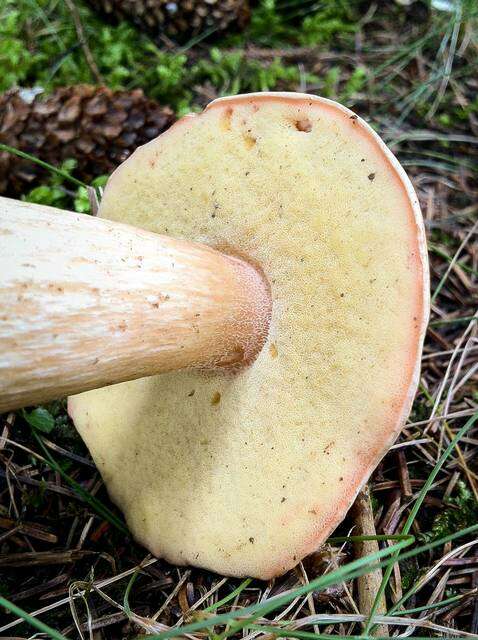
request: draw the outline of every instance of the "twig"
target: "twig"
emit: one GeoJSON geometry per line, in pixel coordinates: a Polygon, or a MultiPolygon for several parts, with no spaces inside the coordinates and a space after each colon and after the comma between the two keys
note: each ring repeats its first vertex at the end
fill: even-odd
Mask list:
{"type": "Polygon", "coordinates": [[[397,450],[397,456],[399,477],[402,493],[405,498],[410,498],[413,494],[411,486],[406,457],[404,450],[397,450]]]}
{"type": "MultiPolygon", "coordinates": [[[[157,558],[150,558],[150,559],[118,574],[118,575],[94,582],[93,585],[101,588],[107,586],[125,578],[138,571],[139,568],[145,568],[159,561],[157,558]]],[[[70,603],[70,597],[65,597],[65,598],[29,613],[30,617],[36,617],[52,610],[70,603]]],[[[0,632],[2,632],[24,622],[24,618],[16,618],[16,619],[8,623],[0,628],[0,632]]],[[[84,590],[73,597],[78,597],[84,595],[84,590]]]]}
{"type": "Polygon", "coordinates": [[[83,51],[87,63],[95,79],[98,84],[103,84],[104,82],[88,44],[78,10],[73,0],[64,0],[72,16],[79,43],[83,51]]]}
{"type": "Polygon", "coordinates": [[[86,550],[68,550],[70,551],[38,552],[31,552],[4,554],[0,555],[0,566],[21,567],[25,566],[29,567],[46,565],[72,563],[86,556],[97,555],[98,552],[86,550]]]}
{"type": "MultiPolygon", "coordinates": [[[[478,597],[474,597],[474,602],[472,620],[470,631],[474,634],[478,635],[478,597]]],[[[472,582],[472,588],[478,588],[478,569],[473,573],[472,582]]]]}
{"type": "Polygon", "coordinates": [[[179,591],[182,586],[190,576],[192,571],[186,570],[185,572],[178,582],[173,590],[168,597],[163,603],[160,608],[156,612],[156,613],[149,618],[153,621],[156,621],[160,615],[176,595],[179,591]]]}
{"type": "MultiPolygon", "coordinates": [[[[369,488],[367,484],[362,491],[358,494],[354,507],[354,519],[356,527],[356,535],[363,536],[375,536],[376,532],[369,488]]],[[[371,611],[383,577],[380,568],[357,578],[357,585],[359,605],[360,612],[367,618],[371,611]]],[[[380,549],[377,540],[356,542],[354,545],[356,557],[362,557],[376,552],[380,549]]],[[[379,625],[374,634],[380,637],[389,637],[388,628],[383,625],[379,625]]],[[[385,614],[387,609],[384,596],[382,596],[381,601],[377,609],[378,614],[385,614]]]]}

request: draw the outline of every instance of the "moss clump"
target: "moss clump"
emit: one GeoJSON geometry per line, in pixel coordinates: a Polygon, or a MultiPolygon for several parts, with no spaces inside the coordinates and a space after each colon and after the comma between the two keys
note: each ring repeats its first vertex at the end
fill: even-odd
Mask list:
{"type": "Polygon", "coordinates": [[[423,538],[425,542],[436,540],[475,524],[478,522],[478,504],[472,493],[463,481],[458,481],[456,495],[445,502],[446,508],[435,517],[430,531],[424,534],[423,538]]]}
{"type": "MultiPolygon", "coordinates": [[[[80,47],[72,18],[65,4],[47,0],[37,0],[34,12],[28,0],[5,0],[0,12],[0,91],[5,91],[14,86],[41,86],[47,93],[59,86],[86,83],[98,84],[80,47]]],[[[162,51],[152,42],[127,23],[112,26],[104,23],[85,6],[78,4],[78,8],[88,43],[104,84],[113,89],[142,87],[149,96],[172,104],[175,108],[184,104],[191,96],[187,88],[186,56],[179,53],[167,53],[162,51]]]]}
{"type": "MultiPolygon", "coordinates": [[[[285,64],[278,58],[272,60],[250,60],[244,53],[223,50],[232,46],[242,48],[248,41],[266,46],[311,45],[324,45],[340,34],[349,34],[356,29],[357,14],[347,3],[325,0],[318,9],[315,3],[307,2],[302,3],[290,2],[286,8],[279,7],[274,0],[262,0],[253,11],[250,24],[244,32],[218,40],[208,57],[191,63],[187,47],[166,52],[126,21],[115,26],[107,24],[86,6],[79,3],[77,7],[88,44],[104,84],[113,89],[141,87],[149,97],[172,106],[180,115],[190,110],[195,100],[194,87],[209,82],[219,94],[278,89],[297,89],[300,80],[310,83],[318,82],[316,77],[308,73],[301,77],[297,64],[285,64]]],[[[14,86],[41,86],[47,93],[59,86],[98,82],[84,57],[72,17],[66,5],[52,0],[4,0],[0,12],[0,93],[14,86]]],[[[362,71],[350,79],[352,85],[346,89],[349,94],[362,84],[362,71]]]]}
{"type": "Polygon", "coordinates": [[[309,0],[293,0],[286,2],[282,2],[274,0],[262,0],[252,13],[250,24],[244,34],[234,36],[232,40],[237,44],[241,44],[245,40],[266,46],[284,45],[284,43],[295,44],[307,46],[322,45],[329,45],[336,37],[349,35],[357,31],[358,19],[357,8],[351,3],[345,0],[323,0],[319,3],[309,0]]]}

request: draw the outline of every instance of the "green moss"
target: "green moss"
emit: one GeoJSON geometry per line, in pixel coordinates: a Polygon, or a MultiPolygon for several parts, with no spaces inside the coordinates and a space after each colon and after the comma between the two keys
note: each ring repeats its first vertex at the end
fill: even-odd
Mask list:
{"type": "Polygon", "coordinates": [[[467,527],[475,524],[478,520],[478,505],[472,493],[463,481],[458,481],[456,495],[445,502],[446,508],[435,517],[430,531],[422,535],[426,542],[436,540],[467,527]]]}
{"type": "MultiPolygon", "coordinates": [[[[246,39],[264,45],[272,45],[285,40],[293,38],[294,31],[281,14],[276,10],[276,0],[261,0],[252,13],[250,24],[247,29],[246,39]]],[[[243,36],[239,36],[234,39],[239,43],[243,40],[243,36]]]]}
{"type": "Polygon", "coordinates": [[[22,23],[21,13],[19,9],[15,8],[15,3],[7,0],[7,3],[0,15],[0,67],[2,70],[0,77],[0,90],[4,91],[13,85],[21,83],[26,80],[31,67],[40,62],[41,56],[31,54],[26,48],[23,40],[19,36],[22,23]]]}
{"type": "MultiPolygon", "coordinates": [[[[125,22],[115,26],[106,24],[85,6],[78,4],[78,8],[90,49],[105,84],[114,89],[142,87],[147,95],[163,103],[170,104],[180,115],[191,110],[194,86],[207,82],[212,84],[219,94],[273,89],[279,86],[294,89],[301,79],[297,65],[285,65],[278,58],[272,62],[247,59],[243,53],[225,52],[218,48],[211,48],[209,57],[191,65],[186,54],[180,51],[170,52],[160,50],[152,41],[125,22]]],[[[26,86],[39,85],[49,92],[58,86],[82,83],[97,83],[81,49],[71,16],[65,5],[54,0],[39,0],[34,4],[29,0],[4,0],[5,4],[0,11],[0,66],[3,72],[0,78],[0,92],[16,85],[26,86]]],[[[256,33],[259,42],[261,29],[268,33],[269,43],[277,36],[283,38],[299,31],[286,26],[286,18],[276,11],[274,2],[268,0],[260,5],[252,17],[249,33],[256,33]]],[[[30,196],[42,202],[49,198],[56,204],[61,200],[61,193],[48,194],[43,190],[30,196]]],[[[305,80],[314,83],[317,78],[307,73],[305,80]]],[[[310,24],[307,31],[309,36],[318,29],[310,24]]]]}
{"type": "Polygon", "coordinates": [[[309,0],[261,0],[252,12],[250,23],[244,33],[233,37],[230,41],[238,45],[253,41],[264,46],[273,46],[291,44],[310,46],[330,44],[336,36],[353,33],[357,30],[358,15],[354,4],[343,0],[323,0],[319,3],[309,0]]]}
{"type": "MultiPolygon", "coordinates": [[[[301,79],[299,68],[295,65],[284,65],[278,57],[271,62],[265,63],[249,58],[242,52],[225,52],[217,48],[211,48],[209,59],[203,59],[191,68],[191,76],[196,83],[211,83],[217,88],[220,95],[259,91],[265,91],[280,88],[284,85],[288,87],[297,86],[301,79]]],[[[305,74],[304,80],[308,83],[317,82],[318,78],[311,74],[305,74]]]]}
{"type": "Polygon", "coordinates": [[[403,561],[401,567],[401,585],[404,592],[408,591],[418,580],[423,572],[418,567],[415,559],[403,561]]]}
{"type": "Polygon", "coordinates": [[[353,3],[347,2],[343,0],[326,0],[320,4],[320,8],[310,15],[306,16],[299,31],[299,43],[306,45],[323,45],[330,44],[337,35],[352,34],[357,30],[357,15],[353,7],[353,3]]]}
{"type": "Polygon", "coordinates": [[[437,119],[440,124],[445,127],[449,127],[451,125],[452,119],[450,114],[448,113],[442,113],[437,116],[437,119]]]}
{"type": "Polygon", "coordinates": [[[342,92],[342,99],[346,101],[360,91],[365,85],[367,78],[367,76],[365,68],[361,66],[357,66],[354,70],[346,82],[344,88],[342,92]]]}
{"type": "MultiPolygon", "coordinates": [[[[0,15],[0,91],[4,91],[16,85],[26,86],[39,85],[49,92],[58,86],[82,83],[96,83],[96,79],[86,61],[70,14],[65,3],[52,0],[4,0],[0,15]]],[[[114,26],[106,24],[88,8],[78,3],[78,8],[86,36],[94,59],[105,84],[114,89],[142,87],[148,95],[180,109],[192,98],[187,83],[186,56],[180,54],[163,52],[151,41],[126,22],[114,26]]]]}
{"type": "Polygon", "coordinates": [[[321,81],[321,88],[320,92],[322,96],[329,98],[333,98],[337,96],[338,92],[338,85],[340,80],[341,74],[341,68],[338,66],[333,66],[328,70],[324,76],[321,81]]]}

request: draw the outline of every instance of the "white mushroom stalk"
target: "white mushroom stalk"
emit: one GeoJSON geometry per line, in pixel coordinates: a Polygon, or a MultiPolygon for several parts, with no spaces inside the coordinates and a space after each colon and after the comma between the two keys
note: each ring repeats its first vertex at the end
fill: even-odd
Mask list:
{"type": "Polygon", "coordinates": [[[260,271],[242,259],[219,252],[202,244],[174,239],[106,220],[12,200],[0,197],[0,412],[127,380],[183,368],[234,371],[252,362],[263,345],[267,335],[271,306],[269,286],[260,271]]]}

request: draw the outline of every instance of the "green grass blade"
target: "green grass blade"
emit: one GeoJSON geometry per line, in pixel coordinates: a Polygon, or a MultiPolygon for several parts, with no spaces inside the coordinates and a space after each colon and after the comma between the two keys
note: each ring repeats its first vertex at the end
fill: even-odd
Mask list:
{"type": "Polygon", "coordinates": [[[29,614],[25,611],[0,595],[0,605],[23,620],[30,625],[54,640],[68,640],[65,636],[29,614]]]}
{"type": "MultiPolygon", "coordinates": [[[[407,535],[410,531],[416,516],[430,488],[443,465],[459,441],[473,426],[478,418],[478,413],[475,413],[458,432],[454,439],[450,443],[437,462],[435,466],[429,475],[418,496],[403,527],[402,534],[407,535]]],[[[373,618],[387,586],[393,569],[393,562],[386,569],[380,586],[373,603],[371,611],[364,629],[364,635],[369,634],[373,623],[373,618]]],[[[395,611],[395,607],[399,606],[397,602],[390,612],[395,611]]]]}
{"type": "Polygon", "coordinates": [[[314,591],[319,591],[346,580],[350,580],[393,563],[409,559],[452,541],[478,532],[478,523],[462,530],[416,548],[397,555],[397,547],[399,551],[410,545],[414,541],[414,537],[410,536],[392,547],[388,547],[368,556],[352,561],[347,565],[314,580],[292,591],[263,602],[254,604],[231,613],[220,614],[154,635],[148,636],[152,640],[165,640],[219,625],[227,625],[237,621],[241,621],[234,628],[243,628],[251,624],[258,618],[264,616],[281,607],[288,604],[296,598],[314,591]]]}
{"type": "MultiPolygon", "coordinates": [[[[375,636],[369,636],[345,635],[347,636],[324,634],[316,634],[311,632],[289,629],[279,629],[275,626],[259,625],[247,625],[247,629],[262,631],[272,634],[277,637],[292,637],[297,638],[300,640],[353,640],[389,640],[389,638],[382,638],[375,636]]],[[[429,636],[425,637],[421,636],[407,636],[408,640],[429,640],[429,636]]]]}
{"type": "Polygon", "coordinates": [[[133,572],[129,580],[124,594],[123,601],[123,605],[125,614],[130,618],[132,613],[129,603],[129,596],[133,585],[140,572],[140,567],[135,571],[133,572]]]}
{"type": "Polygon", "coordinates": [[[129,536],[129,530],[119,517],[111,511],[96,498],[83,489],[83,487],[67,474],[62,468],[54,459],[43,443],[42,439],[33,428],[32,433],[40,446],[45,457],[45,461],[48,466],[59,473],[63,479],[67,482],[78,495],[102,517],[124,534],[129,536]]]}
{"type": "Polygon", "coordinates": [[[65,179],[69,181],[77,186],[88,187],[88,185],[61,169],[43,161],[30,154],[4,144],[0,142],[0,151],[4,151],[30,161],[65,179]]]}
{"type": "Polygon", "coordinates": [[[374,563],[395,553],[397,548],[402,549],[412,544],[415,539],[410,535],[407,539],[400,541],[392,548],[388,547],[368,556],[355,560],[343,567],[309,582],[291,592],[270,599],[264,602],[251,605],[233,613],[225,613],[212,616],[204,620],[200,620],[183,626],[166,631],[151,637],[160,640],[164,640],[214,626],[231,624],[241,618],[249,616],[248,620],[240,621],[243,626],[253,620],[270,613],[278,608],[288,604],[298,596],[305,595],[314,590],[322,590],[329,586],[350,579],[356,575],[362,575],[372,570],[374,563]]]}
{"type": "Polygon", "coordinates": [[[369,535],[347,536],[341,536],[331,537],[327,539],[327,543],[333,544],[347,542],[379,541],[394,540],[402,540],[407,539],[411,536],[404,534],[397,534],[395,535],[369,535]]]}
{"type": "MultiPolygon", "coordinates": [[[[428,242],[428,247],[429,251],[434,253],[445,259],[448,263],[452,262],[453,258],[451,257],[443,250],[437,245],[431,244],[433,243],[428,242]]],[[[466,264],[457,260],[455,264],[463,270],[473,275],[478,277],[478,270],[474,269],[466,264]]]]}
{"type": "Polygon", "coordinates": [[[449,275],[451,271],[453,266],[457,261],[460,254],[465,245],[471,237],[473,235],[477,232],[478,228],[478,221],[476,221],[461,243],[449,264],[448,267],[442,277],[431,297],[431,305],[435,302],[449,275]]]}
{"type": "Polygon", "coordinates": [[[459,594],[446,599],[439,601],[435,603],[409,609],[392,612],[391,611],[390,615],[396,615],[405,616],[414,613],[416,613],[432,609],[443,607],[463,599],[467,597],[466,594],[459,594]]]}
{"type": "Polygon", "coordinates": [[[243,581],[240,585],[229,594],[222,599],[206,608],[202,610],[202,613],[214,611],[221,607],[228,602],[234,599],[238,595],[252,582],[252,578],[248,578],[243,581]]]}
{"type": "Polygon", "coordinates": [[[439,320],[430,322],[430,326],[440,326],[444,325],[462,323],[467,322],[478,321],[478,316],[465,316],[463,317],[454,318],[446,320],[439,320]]]}

